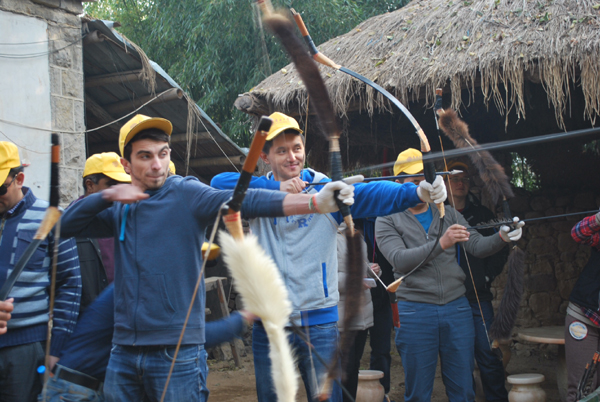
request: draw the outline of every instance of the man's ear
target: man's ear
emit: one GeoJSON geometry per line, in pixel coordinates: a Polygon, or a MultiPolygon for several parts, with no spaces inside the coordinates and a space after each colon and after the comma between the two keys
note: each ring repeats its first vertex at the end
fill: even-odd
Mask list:
{"type": "Polygon", "coordinates": [[[85,184],[86,192],[91,194],[93,189],[93,184],[94,184],[92,180],[88,178],[88,179],[85,180],[85,184]]]}
{"type": "Polygon", "coordinates": [[[25,176],[24,172],[19,172],[15,177],[15,183],[20,187],[22,187],[24,183],[25,177],[25,176]]]}
{"type": "Polygon", "coordinates": [[[131,175],[131,173],[130,162],[125,159],[126,158],[121,158],[120,161],[122,165],[123,166],[126,173],[131,175]]]}
{"type": "Polygon", "coordinates": [[[268,155],[264,152],[261,152],[260,154],[260,158],[262,159],[265,164],[269,165],[270,163],[268,159],[268,155]]]}

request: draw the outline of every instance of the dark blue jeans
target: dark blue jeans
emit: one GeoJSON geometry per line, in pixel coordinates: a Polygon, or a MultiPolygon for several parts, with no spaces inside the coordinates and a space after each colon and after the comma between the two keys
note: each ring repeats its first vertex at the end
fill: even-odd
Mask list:
{"type": "Polygon", "coordinates": [[[472,375],[474,368],[474,336],[473,319],[470,305],[465,296],[444,305],[399,301],[398,305],[400,320],[400,327],[396,333],[396,346],[401,357],[405,375],[405,402],[430,402],[431,398],[438,356],[440,356],[442,376],[449,402],[474,402],[474,395],[472,375]]]}
{"type": "Polygon", "coordinates": [[[393,324],[391,304],[387,301],[382,301],[378,309],[374,309],[374,324],[369,330],[371,351],[370,364],[369,369],[382,371],[385,376],[379,380],[384,388],[387,395],[390,390],[391,344],[391,333],[393,324]]]}
{"type": "MultiPolygon", "coordinates": [[[[139,347],[114,345],[111,354],[105,380],[104,391],[106,400],[110,402],[155,401],[161,398],[176,346],[159,346],[139,347]]],[[[208,369],[206,361],[207,354],[202,345],[185,345],[180,347],[175,366],[169,384],[165,400],[175,402],[179,401],[206,402],[209,394],[206,384],[208,369]]]]}
{"type": "MultiPolygon", "coordinates": [[[[316,397],[319,391],[326,373],[326,368],[314,354],[318,353],[329,365],[338,347],[338,339],[339,335],[336,322],[302,328],[303,332],[308,330],[308,335],[315,350],[311,351],[305,341],[297,335],[290,332],[288,336],[306,391],[307,396],[309,401],[319,401],[316,397]]],[[[264,328],[261,323],[256,323],[253,328],[253,340],[252,344],[254,359],[257,394],[259,402],[277,402],[277,397],[275,393],[271,372],[271,361],[269,357],[269,342],[264,328]]],[[[329,402],[342,402],[342,392],[338,384],[334,382],[329,402]]]]}
{"type": "MultiPolygon", "coordinates": [[[[502,362],[492,351],[490,347],[479,308],[478,303],[470,303],[473,317],[475,332],[475,359],[479,368],[485,397],[487,402],[504,401],[508,401],[508,393],[505,387],[505,374],[502,362]]],[[[488,331],[494,321],[494,315],[492,303],[488,301],[482,301],[481,308],[488,331]]]]}
{"type": "Polygon", "coordinates": [[[49,379],[42,394],[44,397],[43,402],[93,402],[104,402],[104,396],[102,391],[97,391],[54,377],[49,379]]]}

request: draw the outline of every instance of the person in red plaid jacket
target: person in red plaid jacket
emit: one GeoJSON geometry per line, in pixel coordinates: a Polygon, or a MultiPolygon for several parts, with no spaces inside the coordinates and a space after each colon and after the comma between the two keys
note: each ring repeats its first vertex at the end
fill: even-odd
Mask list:
{"type": "MultiPolygon", "coordinates": [[[[570,295],[565,322],[565,342],[568,379],[568,387],[567,402],[575,402],[578,384],[585,369],[586,363],[590,362],[595,352],[600,349],[600,211],[595,215],[586,217],[574,226],[571,233],[573,239],[578,243],[591,246],[592,252],[588,262],[582,271],[570,295]]],[[[591,388],[595,389],[598,385],[598,376],[597,373],[591,388]]]]}

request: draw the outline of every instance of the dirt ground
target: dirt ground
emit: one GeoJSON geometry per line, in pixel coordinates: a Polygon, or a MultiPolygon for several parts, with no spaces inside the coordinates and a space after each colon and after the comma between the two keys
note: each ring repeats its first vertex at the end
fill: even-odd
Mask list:
{"type": "MultiPolygon", "coordinates": [[[[208,387],[210,391],[209,402],[256,402],[255,379],[251,348],[246,346],[246,356],[242,357],[242,368],[236,368],[232,360],[228,361],[219,361],[209,360],[210,371],[208,377],[208,387]]],[[[546,393],[548,402],[560,402],[556,379],[557,346],[552,345],[536,346],[513,342],[511,348],[512,356],[507,368],[507,374],[540,373],[546,377],[542,387],[546,393]]],[[[392,343],[392,375],[390,397],[395,402],[404,401],[404,374],[399,355],[392,343]]],[[[437,402],[447,401],[438,363],[432,398],[432,401],[437,402]]],[[[363,355],[361,369],[368,369],[370,348],[368,342],[363,355]]],[[[296,401],[306,401],[304,389],[302,384],[296,401]]]]}

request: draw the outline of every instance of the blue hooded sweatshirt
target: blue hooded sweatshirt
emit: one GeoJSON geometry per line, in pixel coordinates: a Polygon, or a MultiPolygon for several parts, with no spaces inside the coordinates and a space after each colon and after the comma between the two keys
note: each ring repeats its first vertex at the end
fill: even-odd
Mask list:
{"type": "MultiPolygon", "coordinates": [[[[201,247],[205,239],[206,226],[213,224],[221,205],[231,197],[232,192],[216,190],[191,177],[170,176],[159,190],[147,192],[151,197],[136,203],[126,205],[104,201],[100,193],[90,195],[67,210],[62,219],[63,236],[100,238],[115,237],[115,326],[113,343],[132,346],[177,344],[202,264],[201,247]]],[[[268,216],[282,216],[284,193],[261,190],[249,190],[242,208],[242,214],[247,217],[268,216]]],[[[205,340],[205,289],[203,279],[181,344],[203,344],[205,340]]]]}

